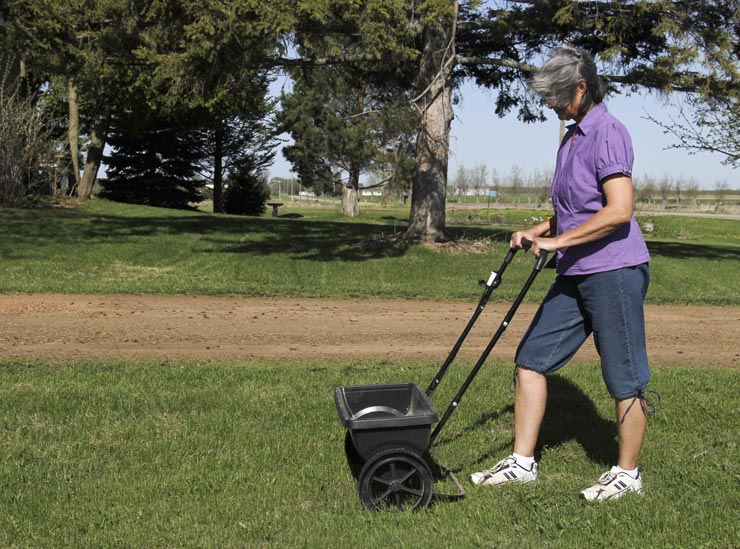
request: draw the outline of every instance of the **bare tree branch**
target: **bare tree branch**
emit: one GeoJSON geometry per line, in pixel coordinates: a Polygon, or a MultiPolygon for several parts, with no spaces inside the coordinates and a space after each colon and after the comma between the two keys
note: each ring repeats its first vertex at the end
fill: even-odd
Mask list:
{"type": "Polygon", "coordinates": [[[372,184],[361,187],[361,190],[371,189],[383,186],[390,182],[393,178],[395,176],[390,176],[377,183],[372,184]]]}
{"type": "Polygon", "coordinates": [[[740,124],[737,105],[730,102],[725,103],[716,100],[707,104],[701,103],[696,104],[691,118],[681,107],[677,120],[671,117],[669,122],[662,121],[649,114],[645,117],[663,129],[663,133],[673,135],[679,142],[666,147],[672,149],[685,149],[691,154],[702,152],[718,153],[726,158],[722,162],[735,168],[740,167],[740,140],[736,130],[740,124]]]}

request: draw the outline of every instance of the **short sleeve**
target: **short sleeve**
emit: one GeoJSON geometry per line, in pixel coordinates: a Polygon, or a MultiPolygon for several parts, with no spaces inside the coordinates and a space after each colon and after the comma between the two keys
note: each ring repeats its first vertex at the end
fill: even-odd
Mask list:
{"type": "Polygon", "coordinates": [[[617,174],[621,174],[631,177],[633,168],[634,156],[631,138],[625,126],[616,120],[613,120],[604,127],[602,135],[596,151],[597,156],[596,161],[596,171],[599,182],[607,177],[617,174]]]}

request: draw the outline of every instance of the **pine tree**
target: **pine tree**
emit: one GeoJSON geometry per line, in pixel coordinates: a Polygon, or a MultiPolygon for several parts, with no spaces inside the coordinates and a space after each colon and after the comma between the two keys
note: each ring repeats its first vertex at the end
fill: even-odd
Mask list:
{"type": "Polygon", "coordinates": [[[201,192],[204,186],[203,181],[196,178],[198,167],[198,140],[197,133],[178,124],[173,125],[161,120],[155,125],[155,118],[151,118],[137,126],[119,121],[109,140],[112,151],[105,159],[108,169],[108,179],[100,182],[102,187],[100,196],[115,201],[179,209],[190,209],[192,202],[200,202],[203,198],[201,192]]]}
{"type": "Polygon", "coordinates": [[[265,177],[265,172],[258,174],[252,162],[245,159],[235,170],[229,179],[224,194],[224,205],[225,213],[241,215],[260,216],[266,211],[266,204],[270,197],[270,190],[265,177]]]}
{"type": "Polygon", "coordinates": [[[411,153],[403,145],[414,137],[417,119],[408,102],[408,94],[392,82],[378,83],[378,75],[347,67],[332,67],[293,71],[294,84],[292,92],[281,97],[282,111],[279,117],[283,129],[293,137],[294,144],[284,147],[283,152],[301,178],[302,185],[321,188],[338,180],[342,183],[342,210],[345,215],[356,216],[359,211],[359,185],[361,175],[391,165],[391,156],[411,153]]]}

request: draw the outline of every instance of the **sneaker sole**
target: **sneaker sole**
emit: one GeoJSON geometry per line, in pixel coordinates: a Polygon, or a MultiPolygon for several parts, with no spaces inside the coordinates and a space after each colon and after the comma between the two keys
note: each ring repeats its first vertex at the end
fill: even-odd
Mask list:
{"type": "Polygon", "coordinates": [[[578,496],[586,501],[605,501],[609,500],[620,499],[628,494],[633,493],[641,496],[644,495],[644,491],[641,487],[639,490],[626,490],[604,497],[597,497],[602,494],[599,494],[595,497],[590,499],[581,491],[578,496]]]}
{"type": "Polygon", "coordinates": [[[529,479],[514,479],[512,480],[508,479],[497,483],[487,482],[484,478],[484,480],[479,479],[477,480],[473,479],[471,475],[471,481],[474,485],[485,486],[497,486],[507,484],[529,483],[536,482],[539,478],[529,479]]]}

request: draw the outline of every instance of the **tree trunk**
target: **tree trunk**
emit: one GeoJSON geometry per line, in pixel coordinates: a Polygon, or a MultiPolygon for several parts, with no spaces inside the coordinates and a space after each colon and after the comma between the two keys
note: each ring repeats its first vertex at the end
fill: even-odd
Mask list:
{"type": "Polygon", "coordinates": [[[215,130],[214,157],[213,197],[213,209],[214,213],[225,213],[223,197],[223,150],[224,132],[220,119],[215,130]]]}
{"type": "Polygon", "coordinates": [[[423,30],[424,44],[419,69],[421,94],[414,100],[422,118],[417,143],[417,162],[412,185],[412,197],[409,226],[405,236],[412,239],[441,241],[447,239],[445,231],[445,210],[450,130],[453,119],[451,77],[455,56],[454,41],[456,18],[456,9],[454,14],[442,16],[423,30]]]}
{"type": "Polygon", "coordinates": [[[352,217],[356,217],[359,213],[359,170],[353,167],[350,171],[348,184],[343,186],[342,199],[342,213],[347,216],[352,217]]]}
{"type": "Polygon", "coordinates": [[[90,142],[83,172],[77,192],[77,195],[82,198],[90,198],[97,179],[97,175],[103,158],[104,149],[106,141],[110,118],[107,112],[96,117],[90,136],[90,142]]]}
{"type": "Polygon", "coordinates": [[[79,107],[77,95],[77,86],[73,79],[69,78],[67,82],[67,95],[69,119],[68,130],[68,139],[73,176],[72,189],[73,194],[79,188],[81,180],[79,166],[79,107]]]}

